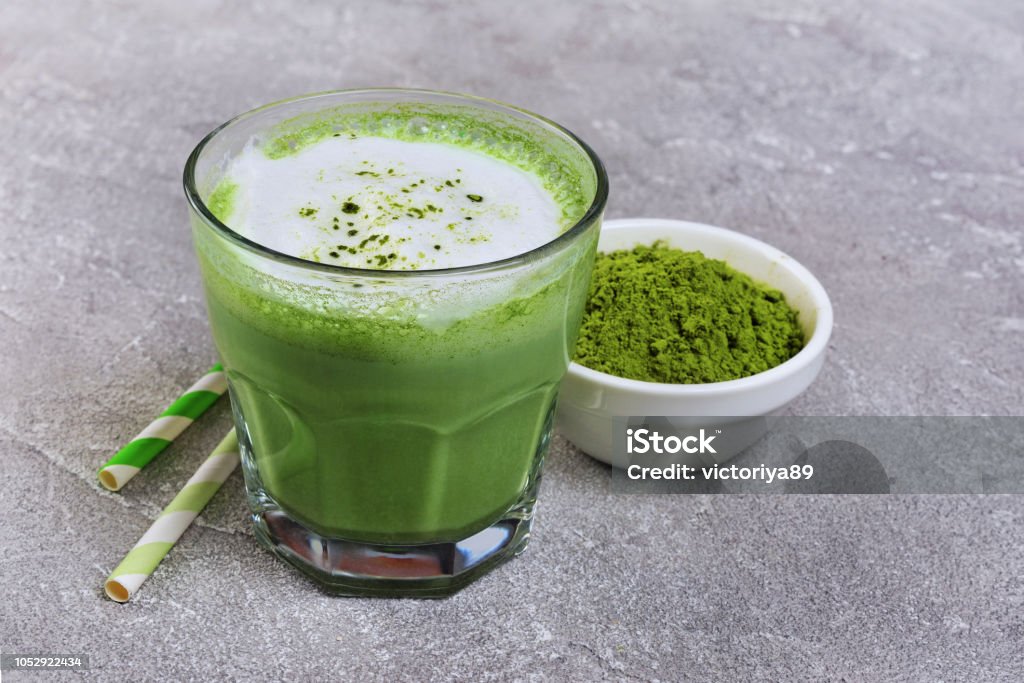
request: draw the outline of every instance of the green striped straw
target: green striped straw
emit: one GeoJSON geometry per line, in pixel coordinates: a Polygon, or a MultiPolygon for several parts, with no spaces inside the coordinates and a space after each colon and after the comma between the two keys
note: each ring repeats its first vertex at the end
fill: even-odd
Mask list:
{"type": "Polygon", "coordinates": [[[220,364],[216,364],[212,368],[137,436],[101,467],[98,473],[100,484],[112,491],[119,490],[162,451],[196,419],[212,406],[227,389],[227,379],[220,364]]]}
{"type": "Polygon", "coordinates": [[[186,484],[107,579],[104,585],[105,594],[112,600],[123,603],[128,601],[138,590],[217,491],[239,463],[238,442],[233,428],[217,446],[186,484]]]}

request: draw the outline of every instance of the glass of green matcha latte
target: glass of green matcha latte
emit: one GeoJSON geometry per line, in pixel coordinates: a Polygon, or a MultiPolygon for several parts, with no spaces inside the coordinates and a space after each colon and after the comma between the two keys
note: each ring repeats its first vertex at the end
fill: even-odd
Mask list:
{"type": "Polygon", "coordinates": [[[559,385],[568,365],[579,327],[609,184],[601,163],[588,146],[567,130],[534,114],[489,100],[433,91],[372,89],[315,94],[264,106],[225,123],[201,141],[189,158],[183,176],[213,336],[226,370],[256,536],[264,545],[335,593],[444,597],[526,548],[559,385]]]}

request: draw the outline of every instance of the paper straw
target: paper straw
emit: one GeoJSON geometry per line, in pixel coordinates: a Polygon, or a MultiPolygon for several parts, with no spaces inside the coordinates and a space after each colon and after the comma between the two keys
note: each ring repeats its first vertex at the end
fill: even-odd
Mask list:
{"type": "Polygon", "coordinates": [[[98,474],[100,483],[110,491],[118,491],[157,455],[163,450],[195,420],[214,404],[227,388],[227,380],[221,365],[217,363],[212,368],[137,436],[101,467],[98,474]]]}
{"type": "Polygon", "coordinates": [[[112,600],[123,603],[130,600],[221,486],[239,463],[238,442],[233,428],[217,446],[168,506],[164,509],[147,531],[106,580],[104,587],[106,595],[112,600]]]}

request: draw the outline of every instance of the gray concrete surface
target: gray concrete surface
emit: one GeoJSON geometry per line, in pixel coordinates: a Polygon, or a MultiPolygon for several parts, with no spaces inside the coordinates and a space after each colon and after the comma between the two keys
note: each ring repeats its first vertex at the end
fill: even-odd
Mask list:
{"type": "MultiPolygon", "coordinates": [[[[450,600],[435,602],[330,599],[257,547],[246,526],[240,479],[234,477],[130,605],[104,599],[100,583],[228,426],[227,406],[221,405],[119,495],[99,489],[94,470],[214,359],[180,186],[180,172],[190,148],[214,125],[254,105],[314,90],[384,84],[457,89],[514,102],[563,122],[593,144],[608,165],[613,187],[608,217],[643,215],[687,218],[744,230],[793,254],[821,278],[836,306],[837,322],[828,364],[816,385],[791,408],[797,414],[1021,414],[1024,358],[1024,7],[1014,0],[687,2],[511,3],[208,3],[189,0],[119,3],[14,0],[0,8],[0,643],[1,651],[85,653],[92,659],[84,680],[671,680],[1018,681],[1024,679],[1024,500],[1014,496],[770,497],[614,496],[606,469],[558,438],[551,454],[534,542],[528,553],[450,600]]],[[[42,674],[4,671],[3,680],[37,680],[42,674]]]]}

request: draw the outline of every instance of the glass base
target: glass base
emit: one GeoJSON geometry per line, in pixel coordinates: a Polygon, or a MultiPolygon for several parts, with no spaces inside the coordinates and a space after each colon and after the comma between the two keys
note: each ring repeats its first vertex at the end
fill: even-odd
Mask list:
{"type": "Polygon", "coordinates": [[[272,506],[262,505],[252,514],[257,538],[264,546],[317,582],[324,590],[338,595],[440,598],[453,594],[506,560],[524,551],[528,543],[535,505],[535,486],[522,501],[499,521],[465,539],[455,542],[407,545],[381,545],[322,536],[288,516],[287,512],[272,506]]]}

